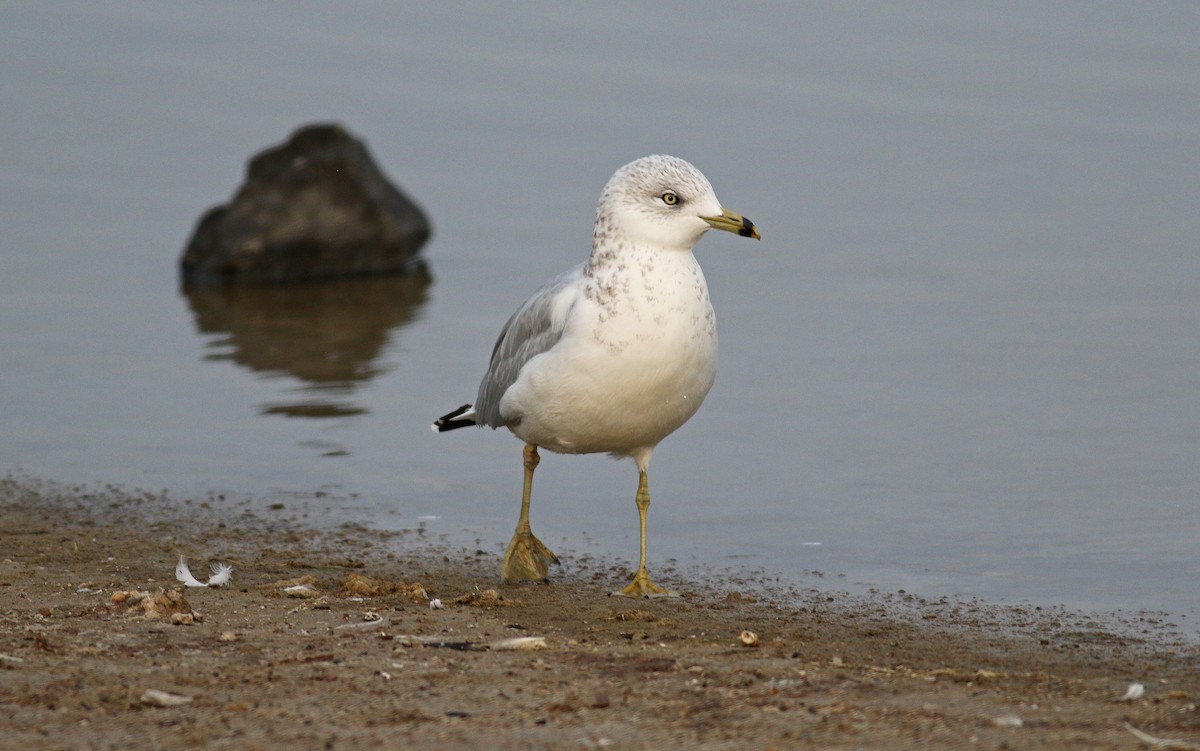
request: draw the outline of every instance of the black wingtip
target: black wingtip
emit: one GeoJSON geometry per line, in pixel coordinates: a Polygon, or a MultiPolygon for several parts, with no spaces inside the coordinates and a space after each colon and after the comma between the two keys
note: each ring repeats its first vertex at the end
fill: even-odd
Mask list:
{"type": "Polygon", "coordinates": [[[476,425],[475,420],[470,418],[464,419],[456,419],[470,409],[472,405],[466,404],[438,418],[433,424],[434,429],[438,432],[444,432],[467,426],[476,425]]]}

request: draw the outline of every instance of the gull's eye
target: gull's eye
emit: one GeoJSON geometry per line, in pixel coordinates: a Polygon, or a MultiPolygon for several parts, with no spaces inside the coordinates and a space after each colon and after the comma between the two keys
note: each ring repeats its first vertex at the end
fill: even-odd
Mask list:
{"type": "Polygon", "coordinates": [[[672,191],[667,191],[661,195],[661,199],[667,206],[675,206],[679,201],[677,194],[672,191]]]}

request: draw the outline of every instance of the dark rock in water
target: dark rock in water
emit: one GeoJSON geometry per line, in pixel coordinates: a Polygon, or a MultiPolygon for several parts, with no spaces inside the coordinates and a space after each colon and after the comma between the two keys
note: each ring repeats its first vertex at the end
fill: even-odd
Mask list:
{"type": "Polygon", "coordinates": [[[310,125],[297,130],[286,144],[264,151],[250,160],[245,182],[228,205],[213,208],[202,217],[180,261],[185,285],[219,282],[275,282],[336,276],[406,273],[424,269],[417,253],[432,231],[424,213],[381,173],[362,142],[337,125],[310,125]]]}

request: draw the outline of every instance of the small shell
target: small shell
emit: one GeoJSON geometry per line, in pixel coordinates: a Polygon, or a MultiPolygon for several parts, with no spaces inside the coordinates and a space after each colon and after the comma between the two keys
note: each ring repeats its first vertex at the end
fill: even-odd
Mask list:
{"type": "Polygon", "coordinates": [[[751,648],[757,648],[760,644],[760,640],[758,635],[754,632],[747,630],[743,630],[740,635],[740,640],[743,646],[751,648]]]}

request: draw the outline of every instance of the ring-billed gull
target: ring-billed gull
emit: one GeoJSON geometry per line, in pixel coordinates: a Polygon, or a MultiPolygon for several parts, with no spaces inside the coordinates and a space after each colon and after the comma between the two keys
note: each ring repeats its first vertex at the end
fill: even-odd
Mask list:
{"type": "Polygon", "coordinates": [[[672,594],[650,580],[646,563],[646,516],[650,501],[647,470],[654,447],[693,416],[713,384],[717,360],[717,334],[705,279],[691,250],[703,233],[714,228],[759,240],[759,232],[751,221],[721,206],[707,178],[690,163],[674,157],[654,154],[619,168],[603,189],[597,210],[589,260],[549,281],[529,298],[506,323],[497,341],[474,405],[465,405],[437,419],[432,428],[439,433],[468,425],[506,427],[525,442],[523,495],[519,521],[502,563],[502,579],[507,583],[544,579],[557,557],[531,533],[529,515],[532,481],[540,446],[559,453],[606,453],[634,459],[640,476],[635,498],[640,521],[640,561],[634,580],[617,594],[635,597],[672,594]]]}

